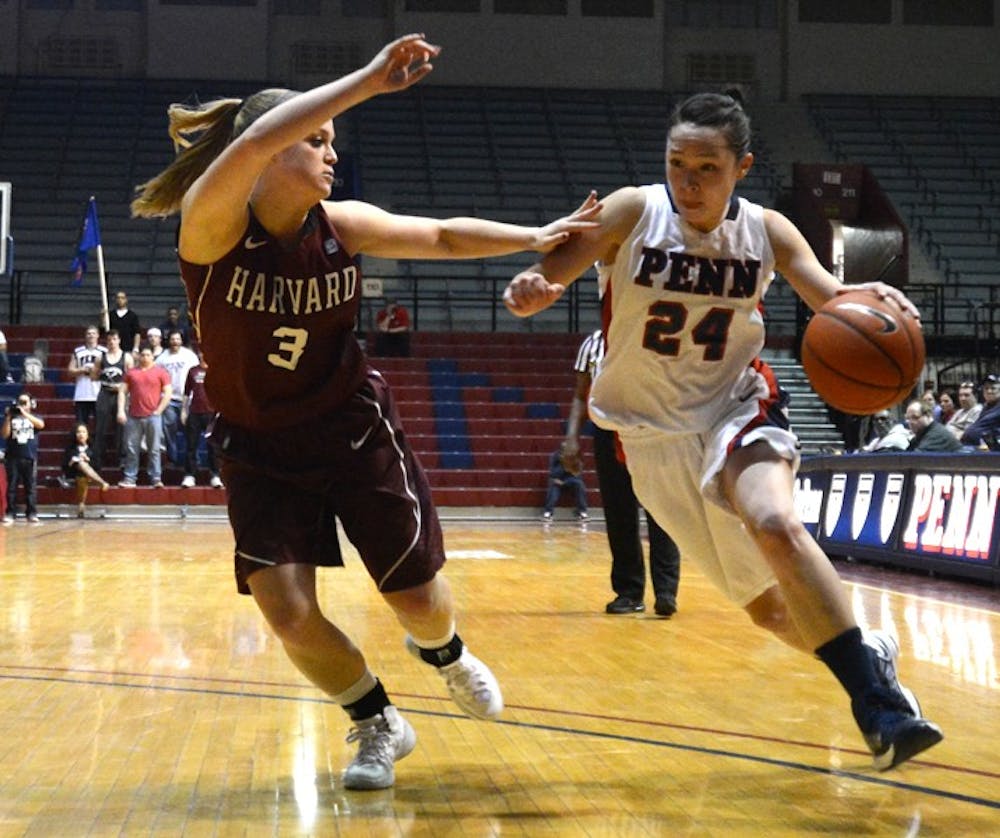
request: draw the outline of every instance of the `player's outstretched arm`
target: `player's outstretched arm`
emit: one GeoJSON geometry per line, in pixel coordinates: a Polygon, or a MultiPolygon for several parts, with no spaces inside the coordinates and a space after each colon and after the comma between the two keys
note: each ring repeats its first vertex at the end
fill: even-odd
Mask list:
{"type": "Polygon", "coordinates": [[[641,215],[645,200],[642,192],[634,187],[628,187],[617,191],[601,202],[601,209],[594,218],[595,224],[591,229],[584,230],[556,247],[540,261],[514,277],[503,292],[503,302],[511,313],[520,317],[530,316],[549,307],[561,297],[565,289],[597,261],[609,262],[614,260],[619,245],[626,239],[641,215]]]}
{"type": "Polygon", "coordinates": [[[602,207],[594,192],[575,211],[542,227],[529,227],[470,217],[441,219],[393,214],[361,201],[324,202],[324,207],[350,251],[383,258],[400,258],[469,259],[503,255],[529,250],[545,252],[579,234],[597,227],[595,219],[602,207]]]}

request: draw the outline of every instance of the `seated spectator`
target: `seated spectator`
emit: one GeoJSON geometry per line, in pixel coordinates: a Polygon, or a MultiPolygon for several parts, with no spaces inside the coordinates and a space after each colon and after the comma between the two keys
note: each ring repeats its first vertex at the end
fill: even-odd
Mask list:
{"type": "Polygon", "coordinates": [[[920,398],[920,400],[927,404],[931,409],[935,419],[939,418],[941,410],[938,401],[938,393],[929,382],[925,382],[925,388],[920,398]]]}
{"type": "Polygon", "coordinates": [[[951,418],[955,414],[957,407],[957,397],[953,391],[949,390],[942,390],[939,395],[938,402],[940,413],[936,418],[943,426],[947,425],[951,418]]]}
{"type": "Polygon", "coordinates": [[[9,362],[7,354],[7,342],[4,333],[0,330],[0,383],[12,383],[13,379],[10,372],[9,362]]]}
{"type": "Polygon", "coordinates": [[[958,406],[954,413],[947,422],[946,427],[959,439],[968,427],[977,420],[981,413],[983,407],[978,402],[975,386],[972,382],[966,381],[960,384],[958,391],[958,406]]]}
{"type": "Polygon", "coordinates": [[[979,417],[967,427],[960,438],[963,445],[981,449],[991,449],[991,441],[995,441],[1000,434],[1000,376],[992,374],[986,377],[982,384],[983,405],[979,417]]]}
{"type": "Polygon", "coordinates": [[[565,442],[550,456],[549,471],[549,483],[542,516],[543,520],[552,520],[555,506],[564,491],[571,490],[575,493],[576,517],[580,520],[586,520],[588,516],[587,508],[586,488],[581,475],[583,469],[581,456],[577,453],[571,454],[566,452],[565,442]]]}
{"type": "Polygon", "coordinates": [[[375,355],[387,357],[410,357],[410,325],[408,312],[392,298],[387,298],[383,309],[376,314],[376,334],[375,355]]]}
{"type": "Polygon", "coordinates": [[[882,410],[872,418],[872,428],[875,435],[868,443],[861,448],[859,452],[886,452],[906,450],[912,437],[912,433],[906,426],[899,422],[893,423],[893,417],[889,410],[882,410]]]}
{"type": "Polygon", "coordinates": [[[907,451],[934,452],[955,452],[963,450],[963,445],[933,416],[933,407],[923,399],[912,401],[906,408],[905,419],[913,436],[907,447],[907,451]]]}
{"type": "Polygon", "coordinates": [[[166,319],[159,326],[162,336],[169,336],[171,332],[177,331],[181,334],[183,346],[190,347],[190,329],[186,321],[181,319],[180,311],[177,306],[168,306],[166,313],[166,319]]]}
{"type": "Polygon", "coordinates": [[[77,511],[77,518],[84,518],[87,494],[91,480],[96,483],[105,491],[111,486],[100,475],[91,464],[92,452],[89,443],[89,432],[86,424],[78,423],[74,429],[74,438],[67,446],[65,450],[62,464],[64,476],[68,479],[74,481],[76,491],[77,511]]]}

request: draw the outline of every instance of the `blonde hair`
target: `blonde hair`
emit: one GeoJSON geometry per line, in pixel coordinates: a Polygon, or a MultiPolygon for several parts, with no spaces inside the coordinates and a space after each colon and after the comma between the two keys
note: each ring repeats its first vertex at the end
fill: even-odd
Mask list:
{"type": "Polygon", "coordinates": [[[186,192],[223,150],[261,116],[274,107],[298,95],[295,91],[279,88],[269,88],[253,94],[244,100],[231,98],[214,100],[203,105],[189,106],[181,104],[171,104],[168,109],[168,133],[174,143],[177,156],[165,169],[148,181],[136,187],[137,196],[131,204],[132,217],[165,217],[176,213],[186,192]]]}

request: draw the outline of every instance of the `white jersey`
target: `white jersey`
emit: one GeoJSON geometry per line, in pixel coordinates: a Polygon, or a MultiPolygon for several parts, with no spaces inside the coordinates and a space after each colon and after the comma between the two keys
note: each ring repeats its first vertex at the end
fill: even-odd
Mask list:
{"type": "Polygon", "coordinates": [[[182,401],[188,372],[193,367],[198,366],[199,362],[197,355],[191,350],[182,346],[175,353],[167,349],[161,352],[155,359],[155,364],[160,366],[167,370],[171,378],[172,394],[171,401],[182,401]]]}
{"type": "Polygon", "coordinates": [[[751,366],[764,345],[765,332],[760,303],[774,276],[775,257],[764,227],[763,207],[734,196],[724,221],[708,234],[692,228],[675,210],[664,184],[641,186],[646,198],[644,212],[610,265],[599,266],[599,280],[604,297],[607,352],[597,369],[591,391],[590,414],[597,425],[624,434],[648,431],[685,434],[713,426],[730,407],[734,398],[741,401],[768,396],[759,376],[751,366]]]}
{"type": "MultiPolygon", "coordinates": [[[[102,361],[107,350],[102,346],[89,347],[85,345],[74,347],[73,354],[77,368],[90,371],[95,364],[102,361]]],[[[78,375],[75,380],[74,395],[74,402],[95,402],[100,389],[100,383],[85,375],[78,375]]]]}

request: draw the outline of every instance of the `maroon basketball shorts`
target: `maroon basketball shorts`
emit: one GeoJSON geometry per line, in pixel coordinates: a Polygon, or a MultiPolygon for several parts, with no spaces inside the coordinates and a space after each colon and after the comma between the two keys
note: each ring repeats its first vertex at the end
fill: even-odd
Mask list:
{"type": "Polygon", "coordinates": [[[247,431],[219,416],[211,436],[222,459],[222,471],[228,498],[228,513],[236,541],[235,572],[239,592],[250,593],[247,578],[260,568],[289,563],[304,563],[319,566],[342,566],[343,559],[337,533],[336,518],[382,593],[405,590],[430,581],[445,561],[441,528],[426,477],[405,436],[396,407],[387,384],[378,373],[370,372],[367,380],[347,404],[331,414],[293,426],[271,431],[247,431]]]}

